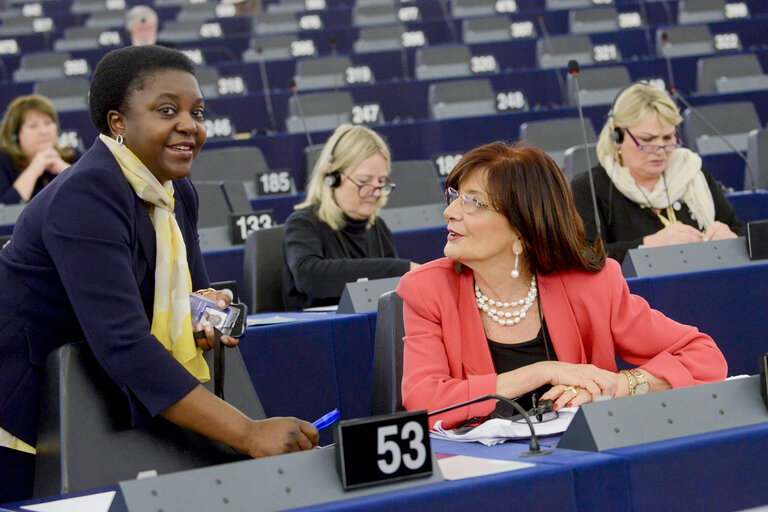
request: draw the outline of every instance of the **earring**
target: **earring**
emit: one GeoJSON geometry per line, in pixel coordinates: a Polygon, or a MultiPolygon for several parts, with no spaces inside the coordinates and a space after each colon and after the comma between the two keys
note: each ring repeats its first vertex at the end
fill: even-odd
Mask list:
{"type": "Polygon", "coordinates": [[[517,279],[518,278],[520,274],[518,269],[519,257],[520,252],[515,252],[515,264],[514,268],[511,272],[510,274],[513,279],[517,279]]]}
{"type": "Polygon", "coordinates": [[[119,134],[115,137],[115,141],[116,141],[118,145],[122,146],[124,141],[123,135],[119,134]]]}

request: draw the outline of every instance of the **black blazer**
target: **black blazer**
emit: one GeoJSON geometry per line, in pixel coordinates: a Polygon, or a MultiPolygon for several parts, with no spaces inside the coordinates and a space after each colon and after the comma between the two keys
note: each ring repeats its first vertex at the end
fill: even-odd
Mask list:
{"type": "MultiPolygon", "coordinates": [[[[106,371],[125,394],[134,425],[160,413],[191,391],[198,383],[150,333],[154,289],[155,233],[146,205],[133,191],[108,148],[99,139],[78,161],[38,194],[26,207],[16,224],[11,242],[0,254],[0,422],[0,427],[32,445],[36,444],[38,404],[43,366],[50,351],[64,344],[85,339],[106,371]]],[[[208,287],[208,278],[199,247],[197,231],[198,197],[188,179],[174,181],[175,214],[184,237],[194,289],[208,287]]]]}
{"type": "MultiPolygon", "coordinates": [[[[602,166],[597,165],[592,170],[594,180],[598,211],[601,223],[601,234],[608,256],[622,262],[628,251],[641,245],[644,237],[655,233],[665,227],[656,214],[648,208],[644,208],[625,196],[615,187],[602,166]]],[[[593,241],[596,237],[596,224],[588,174],[585,172],[574,177],[571,185],[576,206],[583,220],[587,239],[593,241]]],[[[707,171],[702,169],[714,202],[716,220],[728,225],[733,232],[740,236],[745,234],[744,225],[737,217],[734,209],[717,183],[707,171]]],[[[689,209],[682,201],[678,201],[680,208],[676,213],[677,220],[698,229],[698,222],[692,217],[689,209]]]]}

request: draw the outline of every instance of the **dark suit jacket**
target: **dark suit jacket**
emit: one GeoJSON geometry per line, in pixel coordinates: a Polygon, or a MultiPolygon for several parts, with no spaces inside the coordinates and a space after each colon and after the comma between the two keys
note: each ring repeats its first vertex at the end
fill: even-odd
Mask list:
{"type": "MultiPolygon", "coordinates": [[[[135,195],[110,151],[98,139],[79,161],[40,192],[27,206],[18,220],[11,242],[0,254],[0,427],[32,445],[36,444],[38,405],[42,372],[48,353],[63,344],[85,339],[106,371],[125,394],[134,425],[160,413],[191,391],[199,382],[182,367],[150,333],[154,288],[155,232],[145,203],[135,195]]],[[[198,198],[190,182],[184,179],[174,182],[175,214],[185,240],[194,289],[208,287],[208,278],[199,248],[197,230],[198,198]]]]}

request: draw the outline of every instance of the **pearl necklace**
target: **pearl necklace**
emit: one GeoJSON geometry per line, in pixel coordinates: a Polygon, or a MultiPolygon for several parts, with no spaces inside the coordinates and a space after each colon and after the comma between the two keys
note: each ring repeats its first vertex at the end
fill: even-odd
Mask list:
{"type": "Polygon", "coordinates": [[[531,308],[537,296],[537,290],[536,277],[534,273],[532,277],[530,287],[528,293],[525,298],[516,301],[508,302],[495,301],[482,293],[476,281],[474,285],[477,305],[480,310],[485,311],[488,316],[494,321],[503,326],[517,324],[526,316],[526,312],[531,308]],[[523,305],[519,310],[503,312],[499,309],[514,307],[519,305],[523,305]]]}

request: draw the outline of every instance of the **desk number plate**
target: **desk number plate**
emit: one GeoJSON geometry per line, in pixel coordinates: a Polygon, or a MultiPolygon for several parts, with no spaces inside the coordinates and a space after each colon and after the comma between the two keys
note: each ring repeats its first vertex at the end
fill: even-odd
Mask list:
{"type": "Polygon", "coordinates": [[[350,420],[341,421],[335,425],[334,435],[337,451],[337,467],[343,488],[348,489],[420,477],[431,476],[433,469],[427,416],[426,411],[415,411],[350,420]]]}

